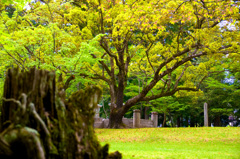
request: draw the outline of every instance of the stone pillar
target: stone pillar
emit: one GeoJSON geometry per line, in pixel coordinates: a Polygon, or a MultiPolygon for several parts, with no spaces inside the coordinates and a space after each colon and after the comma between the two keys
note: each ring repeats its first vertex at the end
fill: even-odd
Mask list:
{"type": "Polygon", "coordinates": [[[99,118],[100,107],[101,107],[103,106],[98,104],[97,106],[98,106],[95,110],[95,114],[94,118],[99,118]]]}
{"type": "Polygon", "coordinates": [[[207,127],[208,127],[208,106],[206,102],[204,104],[204,126],[207,127]]]}
{"type": "Polygon", "coordinates": [[[133,128],[139,128],[140,126],[140,110],[137,109],[132,112],[134,112],[133,115],[133,128]]]}
{"type": "Polygon", "coordinates": [[[158,113],[156,112],[152,112],[151,115],[151,119],[153,122],[153,127],[157,127],[158,125],[158,113]]]}

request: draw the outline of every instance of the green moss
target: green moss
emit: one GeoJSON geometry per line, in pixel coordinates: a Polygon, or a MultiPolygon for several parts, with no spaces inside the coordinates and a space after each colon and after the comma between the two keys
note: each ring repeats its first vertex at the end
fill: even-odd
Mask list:
{"type": "MultiPolygon", "coordinates": [[[[98,158],[102,158],[99,156],[103,156],[103,153],[100,145],[95,135],[93,127],[95,110],[94,112],[95,107],[96,109],[102,93],[101,89],[95,86],[91,86],[93,87],[88,87],[84,90],[80,90],[76,92],[75,92],[70,96],[66,106],[67,112],[67,118],[69,125],[70,129],[68,132],[68,137],[72,139],[80,140],[71,144],[74,146],[71,148],[76,149],[76,153],[81,153],[81,155],[85,157],[86,158],[91,158],[93,159],[98,158]],[[79,146],[81,147],[85,147],[84,149],[79,152],[77,152],[79,146]]],[[[75,155],[79,155],[80,154],[75,154],[75,155]]]]}

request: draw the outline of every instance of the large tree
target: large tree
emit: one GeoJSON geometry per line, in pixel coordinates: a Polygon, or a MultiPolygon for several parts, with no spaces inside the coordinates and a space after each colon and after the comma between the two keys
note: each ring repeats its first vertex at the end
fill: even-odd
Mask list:
{"type": "Polygon", "coordinates": [[[101,80],[107,83],[109,87],[111,97],[110,128],[118,128],[121,126],[123,115],[133,106],[137,103],[143,101],[148,101],[163,97],[172,95],[177,92],[188,90],[197,91],[200,82],[207,76],[210,69],[211,63],[207,66],[204,64],[195,63],[196,59],[206,55],[213,62],[221,58],[226,54],[235,52],[239,52],[239,23],[234,23],[238,19],[239,13],[238,4],[228,0],[224,1],[196,0],[176,1],[168,0],[160,1],[110,0],[100,0],[96,1],[92,0],[84,1],[73,0],[68,3],[67,1],[55,0],[57,1],[43,1],[45,5],[36,4],[32,4],[32,9],[21,18],[17,14],[13,17],[17,22],[2,20],[1,25],[4,29],[6,36],[17,30],[17,34],[10,34],[15,38],[10,38],[15,44],[17,39],[18,49],[12,49],[8,44],[9,41],[1,42],[2,51],[16,63],[21,67],[29,61],[28,65],[36,65],[40,68],[48,67],[52,69],[56,69],[70,78],[72,74],[96,80],[101,80]],[[128,78],[139,72],[145,74],[144,79],[146,83],[137,95],[125,101],[124,95],[127,84],[128,78]],[[228,26],[221,27],[219,23],[224,20],[230,22],[234,25],[234,29],[230,30],[228,26]],[[13,26],[21,23],[26,28],[16,28],[13,26]],[[25,52],[25,56],[19,54],[20,48],[25,52]],[[24,36],[25,41],[19,41],[24,36]],[[97,37],[88,43],[88,41],[94,37],[97,37]],[[88,59],[84,60],[83,55],[88,59]]]}
{"type": "Polygon", "coordinates": [[[120,127],[121,121],[123,116],[132,106],[141,101],[147,101],[171,95],[180,90],[198,90],[198,85],[204,77],[208,75],[206,71],[206,66],[202,64],[195,66],[193,60],[204,55],[209,57],[214,60],[222,57],[224,53],[228,53],[235,52],[235,48],[239,47],[237,42],[239,37],[235,31],[239,31],[237,24],[235,30],[228,31],[228,28],[220,29],[219,24],[223,19],[231,21],[237,18],[238,14],[238,9],[233,3],[225,1],[224,2],[200,1],[163,1],[159,2],[151,1],[130,1],[114,2],[107,4],[99,2],[99,26],[102,34],[108,34],[100,40],[100,45],[104,50],[104,54],[99,55],[93,54],[94,57],[101,57],[104,59],[98,62],[104,72],[100,71],[90,77],[102,79],[110,86],[111,102],[110,127],[116,128],[120,127]],[[129,74],[131,74],[130,69],[138,66],[140,72],[143,68],[150,77],[146,77],[147,85],[135,96],[124,102],[124,91],[126,87],[129,74]],[[154,94],[150,93],[152,89],[159,89],[158,93],[154,94]],[[193,73],[183,75],[185,71],[193,73]],[[177,31],[172,29],[177,27],[177,31]],[[109,62],[111,67],[107,65],[109,62]]]}

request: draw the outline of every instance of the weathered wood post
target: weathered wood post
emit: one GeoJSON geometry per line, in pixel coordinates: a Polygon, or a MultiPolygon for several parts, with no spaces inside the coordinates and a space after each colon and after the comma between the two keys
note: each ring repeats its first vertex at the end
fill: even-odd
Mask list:
{"type": "Polygon", "coordinates": [[[139,128],[140,126],[140,110],[136,109],[135,111],[134,109],[133,118],[133,128],[139,128]]]}
{"type": "Polygon", "coordinates": [[[156,112],[152,112],[151,115],[151,119],[153,122],[153,127],[157,127],[158,125],[158,113],[156,112]]]}
{"type": "Polygon", "coordinates": [[[208,105],[205,101],[204,106],[204,126],[207,127],[208,127],[208,105]]]}

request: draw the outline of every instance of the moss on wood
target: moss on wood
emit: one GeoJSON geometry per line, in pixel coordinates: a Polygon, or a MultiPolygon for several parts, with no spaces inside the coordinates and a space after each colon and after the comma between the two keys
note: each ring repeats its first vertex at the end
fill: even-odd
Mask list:
{"type": "Polygon", "coordinates": [[[74,93],[70,96],[68,101],[65,102],[65,98],[64,91],[57,92],[55,80],[55,73],[44,70],[39,70],[33,68],[26,72],[22,72],[15,68],[8,71],[4,88],[4,100],[1,109],[2,114],[0,122],[0,158],[11,158],[62,159],[96,159],[121,158],[121,154],[117,152],[110,154],[108,152],[109,145],[101,146],[98,141],[93,129],[94,119],[94,109],[96,108],[101,96],[101,89],[95,86],[88,87],[84,90],[80,90],[74,93]]]}

